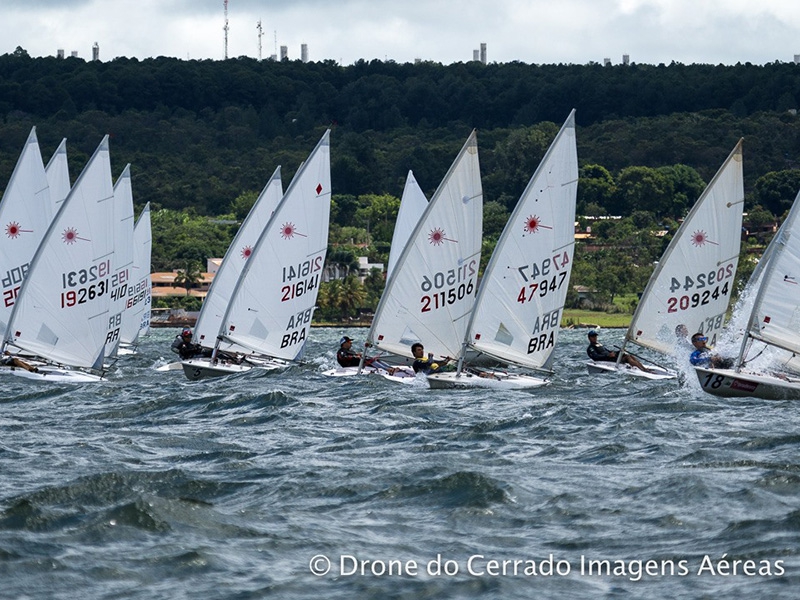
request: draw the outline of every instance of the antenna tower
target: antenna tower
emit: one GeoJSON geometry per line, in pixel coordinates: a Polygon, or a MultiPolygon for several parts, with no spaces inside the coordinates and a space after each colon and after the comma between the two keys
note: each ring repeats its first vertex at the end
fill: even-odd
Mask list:
{"type": "Polygon", "coordinates": [[[262,59],[262,40],[263,32],[261,20],[257,21],[258,39],[258,56],[260,62],[262,59]]]}
{"type": "Polygon", "coordinates": [[[228,18],[228,0],[223,0],[224,10],[224,16],[225,20],[224,25],[224,59],[227,60],[228,58],[228,33],[229,29],[228,18]]]}

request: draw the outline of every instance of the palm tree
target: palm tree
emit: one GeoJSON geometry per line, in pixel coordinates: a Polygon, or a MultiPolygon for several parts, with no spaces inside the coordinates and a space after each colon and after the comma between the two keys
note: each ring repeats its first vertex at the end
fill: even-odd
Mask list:
{"type": "Polygon", "coordinates": [[[174,283],[185,288],[187,297],[189,294],[189,290],[200,282],[202,276],[202,272],[197,262],[187,262],[186,268],[183,270],[178,270],[175,278],[174,283]]]}

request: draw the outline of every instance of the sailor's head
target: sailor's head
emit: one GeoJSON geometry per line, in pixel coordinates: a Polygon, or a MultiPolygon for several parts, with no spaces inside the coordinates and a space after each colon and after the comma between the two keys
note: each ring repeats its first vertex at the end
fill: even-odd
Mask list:
{"type": "Polygon", "coordinates": [[[192,337],[192,330],[189,328],[184,328],[181,333],[181,337],[185,339],[187,338],[191,339],[192,337]]]}

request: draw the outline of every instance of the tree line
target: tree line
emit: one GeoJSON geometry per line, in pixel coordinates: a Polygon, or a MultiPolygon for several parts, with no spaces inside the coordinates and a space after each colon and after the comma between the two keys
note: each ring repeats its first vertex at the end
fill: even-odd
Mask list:
{"type": "Polygon", "coordinates": [[[196,269],[210,256],[221,256],[250,205],[278,164],[287,183],[325,129],[331,127],[333,200],[330,259],[353,270],[354,254],[365,253],[377,263],[387,256],[393,223],[407,172],[411,170],[429,198],[472,128],[477,128],[484,188],[486,260],[506,219],[564,119],[576,107],[580,171],[578,213],[586,216],[619,215],[624,218],[604,225],[595,233],[614,245],[637,249],[633,266],[610,269],[613,252],[578,253],[573,282],[591,283],[601,261],[619,293],[638,289],[669,237],[647,236],[647,231],[673,230],[740,137],[744,137],[746,209],[763,221],[781,218],[800,188],[800,121],[795,114],[800,100],[800,66],[790,63],[719,65],[559,65],[455,63],[398,64],[391,61],[361,61],[346,67],[333,62],[263,61],[243,57],[226,61],[120,58],[104,62],[72,58],[33,58],[22,48],[0,57],[0,187],[6,184],[31,126],[36,126],[44,157],[66,136],[73,181],[104,134],[111,134],[112,167],[117,174],[130,162],[137,211],[148,201],[153,209],[153,269],[196,269]]]}

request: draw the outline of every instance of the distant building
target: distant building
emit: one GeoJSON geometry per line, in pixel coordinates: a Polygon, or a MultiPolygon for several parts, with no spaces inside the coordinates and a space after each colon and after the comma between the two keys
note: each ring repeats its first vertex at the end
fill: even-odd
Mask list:
{"type": "Polygon", "coordinates": [[[301,61],[304,63],[308,62],[308,49],[307,44],[303,43],[302,45],[301,43],[301,61]]]}
{"type": "Polygon", "coordinates": [[[57,58],[61,59],[65,58],[65,50],[63,49],[57,49],[57,58]]]}
{"type": "Polygon", "coordinates": [[[95,61],[99,61],[99,45],[96,41],[93,45],[92,50],[92,60],[95,61]]]}
{"type": "Polygon", "coordinates": [[[607,66],[611,66],[611,59],[609,58],[604,58],[603,60],[604,66],[609,67],[607,66]]]}
{"type": "Polygon", "coordinates": [[[627,66],[630,62],[630,58],[628,54],[623,54],[622,59],[622,64],[627,66]]]}
{"type": "Polygon", "coordinates": [[[487,44],[485,43],[481,43],[480,46],[480,61],[483,65],[487,64],[487,44]]]}
{"type": "Polygon", "coordinates": [[[280,59],[281,61],[289,59],[288,58],[288,47],[286,46],[280,46],[280,59]]]}
{"type": "Polygon", "coordinates": [[[175,280],[178,275],[178,271],[160,272],[151,273],[152,297],[156,298],[160,297],[189,296],[203,298],[207,295],[210,285],[215,275],[211,273],[201,273],[197,283],[187,291],[185,287],[176,284],[175,280]]]}
{"type": "Polygon", "coordinates": [[[209,274],[216,275],[222,263],[222,258],[207,258],[207,271],[209,274]]]}

